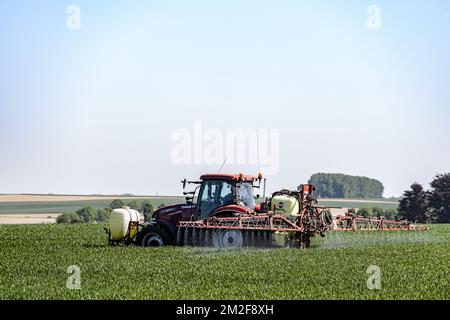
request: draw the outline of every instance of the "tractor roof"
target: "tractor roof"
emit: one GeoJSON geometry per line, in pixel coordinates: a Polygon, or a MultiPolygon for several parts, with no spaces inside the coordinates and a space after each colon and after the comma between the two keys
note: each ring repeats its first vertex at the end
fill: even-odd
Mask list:
{"type": "Polygon", "coordinates": [[[242,181],[246,181],[250,182],[255,180],[256,179],[254,176],[238,174],[204,174],[206,175],[202,175],[200,179],[203,180],[215,180],[234,181],[239,181],[241,177],[242,181]]]}

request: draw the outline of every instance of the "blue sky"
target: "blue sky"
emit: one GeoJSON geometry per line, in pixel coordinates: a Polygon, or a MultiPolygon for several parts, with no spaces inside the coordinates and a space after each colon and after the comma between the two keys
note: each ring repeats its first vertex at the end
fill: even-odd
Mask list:
{"type": "MultiPolygon", "coordinates": [[[[450,1],[47,1],[0,1],[0,151],[0,193],[96,193],[179,194],[179,178],[197,178],[201,173],[218,171],[216,165],[176,165],[170,162],[172,132],[180,128],[191,129],[194,121],[201,120],[208,128],[239,128],[246,124],[254,128],[276,128],[280,130],[280,169],[277,175],[269,177],[271,188],[294,188],[316,172],[340,172],[377,178],[385,184],[385,196],[399,195],[415,180],[426,185],[436,173],[449,172],[450,156],[449,140],[450,20],[450,1]],[[81,30],[69,30],[66,25],[67,7],[73,3],[81,8],[81,30]],[[381,10],[381,29],[377,31],[367,29],[367,7],[377,5],[381,10]]],[[[257,166],[227,165],[224,170],[257,173],[257,166]]]]}

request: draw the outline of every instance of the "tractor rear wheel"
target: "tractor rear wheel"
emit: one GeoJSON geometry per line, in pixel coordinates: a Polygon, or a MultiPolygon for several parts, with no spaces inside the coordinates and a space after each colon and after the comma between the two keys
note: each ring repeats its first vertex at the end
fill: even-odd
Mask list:
{"type": "Polygon", "coordinates": [[[243,244],[243,240],[242,233],[240,230],[218,230],[214,232],[213,237],[214,248],[225,249],[237,249],[241,248],[243,244]]]}

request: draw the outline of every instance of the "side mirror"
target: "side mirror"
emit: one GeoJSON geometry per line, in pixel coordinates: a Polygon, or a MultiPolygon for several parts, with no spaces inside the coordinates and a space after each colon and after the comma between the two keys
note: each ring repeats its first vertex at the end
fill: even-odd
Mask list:
{"type": "Polygon", "coordinates": [[[181,181],[182,185],[183,185],[183,189],[187,188],[186,187],[187,181],[186,177],[185,179],[181,181]]]}

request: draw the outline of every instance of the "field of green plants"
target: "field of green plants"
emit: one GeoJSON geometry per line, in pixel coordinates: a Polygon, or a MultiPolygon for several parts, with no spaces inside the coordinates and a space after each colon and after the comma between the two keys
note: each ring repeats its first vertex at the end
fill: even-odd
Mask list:
{"type": "Polygon", "coordinates": [[[432,225],[428,232],[385,232],[329,233],[326,238],[314,238],[313,247],[307,250],[289,249],[247,249],[239,251],[219,251],[207,248],[172,248],[108,247],[102,224],[54,225],[0,225],[0,299],[450,299],[450,225],[432,225]],[[377,265],[381,271],[381,290],[369,290],[366,283],[368,278],[367,267],[377,265]],[[72,265],[80,266],[81,273],[81,289],[68,289],[67,284],[68,277],[67,268],[72,265]]]}

